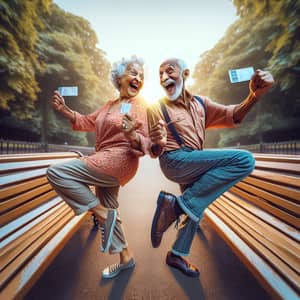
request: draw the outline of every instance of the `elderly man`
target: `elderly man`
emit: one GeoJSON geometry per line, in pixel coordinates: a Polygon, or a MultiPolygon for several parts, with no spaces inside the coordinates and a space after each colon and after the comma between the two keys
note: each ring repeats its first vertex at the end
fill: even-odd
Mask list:
{"type": "Polygon", "coordinates": [[[159,158],[161,170],[167,178],[179,184],[182,194],[178,196],[162,191],[160,193],[157,200],[157,206],[152,223],[151,234],[152,247],[159,247],[164,233],[182,214],[186,215],[179,227],[177,238],[174,243],[172,249],[168,252],[166,260],[167,264],[178,269],[188,276],[195,277],[199,276],[199,269],[181,257],[189,255],[190,248],[198,226],[204,211],[211,203],[227,190],[252,172],[255,162],[251,153],[243,150],[202,150],[205,136],[205,129],[210,128],[233,127],[241,122],[250,110],[274,83],[273,77],[269,72],[257,69],[249,84],[249,94],[239,105],[221,105],[204,96],[194,96],[185,89],[185,82],[190,73],[183,60],[171,58],[161,64],[159,69],[160,83],[167,95],[148,110],[148,119],[151,140],[157,146],[152,146],[152,152],[157,155],[160,150],[159,158]]]}

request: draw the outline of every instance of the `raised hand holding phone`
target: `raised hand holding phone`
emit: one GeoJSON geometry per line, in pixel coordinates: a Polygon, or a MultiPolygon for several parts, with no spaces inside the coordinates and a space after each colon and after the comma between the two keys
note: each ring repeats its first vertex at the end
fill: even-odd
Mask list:
{"type": "Polygon", "coordinates": [[[59,92],[55,91],[51,99],[51,104],[54,109],[58,111],[62,111],[66,105],[65,106],[65,101],[61,94],[59,92]]]}

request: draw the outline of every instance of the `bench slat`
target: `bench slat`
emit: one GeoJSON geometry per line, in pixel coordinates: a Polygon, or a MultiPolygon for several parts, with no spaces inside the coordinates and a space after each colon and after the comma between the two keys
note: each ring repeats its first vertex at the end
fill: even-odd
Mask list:
{"type": "Polygon", "coordinates": [[[290,237],[276,228],[273,223],[269,224],[255,214],[251,213],[250,211],[245,208],[243,201],[238,204],[231,196],[235,196],[227,194],[221,196],[217,201],[226,203],[232,207],[232,209],[244,215],[252,221],[255,222],[253,225],[257,224],[262,231],[268,232],[269,236],[265,236],[266,239],[270,238],[274,239],[275,237],[274,243],[278,244],[280,247],[287,248],[287,251],[293,251],[295,255],[299,257],[299,264],[300,262],[300,252],[299,243],[292,238],[294,237],[290,237]]]}
{"type": "Polygon", "coordinates": [[[296,174],[300,174],[300,165],[298,164],[288,163],[282,162],[256,161],[255,167],[259,169],[265,169],[277,171],[284,171],[284,172],[296,174]]]}
{"type": "Polygon", "coordinates": [[[46,184],[45,184],[36,188],[34,188],[22,194],[6,200],[7,201],[0,202],[0,214],[7,210],[11,209],[22,204],[31,199],[32,199],[37,196],[50,191],[52,188],[50,184],[48,183],[46,184]]]}
{"type": "Polygon", "coordinates": [[[300,188],[300,176],[299,178],[290,176],[288,175],[266,171],[258,170],[255,169],[251,174],[251,177],[256,177],[264,180],[264,179],[272,182],[280,184],[280,185],[283,184],[297,188],[300,188]]]}
{"type": "Polygon", "coordinates": [[[281,162],[285,162],[289,163],[300,164],[300,158],[297,156],[293,155],[271,154],[263,154],[255,153],[254,156],[257,161],[263,160],[262,161],[281,162]]]}
{"type": "Polygon", "coordinates": [[[232,201],[238,205],[249,211],[252,214],[256,216],[260,219],[272,226],[281,232],[285,235],[291,237],[291,238],[299,243],[300,241],[300,237],[299,233],[294,227],[289,225],[285,223],[281,220],[267,213],[259,207],[255,206],[249,202],[244,201],[243,199],[236,195],[230,192],[224,192],[223,196],[232,201]]]}
{"type": "Polygon", "coordinates": [[[215,214],[211,211],[210,206],[204,213],[211,225],[231,248],[257,279],[274,298],[279,299],[299,300],[299,296],[297,292],[288,284],[284,281],[281,275],[279,274],[265,262],[266,261],[262,258],[251,248],[225,223],[215,214]]]}
{"type": "Polygon", "coordinates": [[[64,205],[59,207],[58,209],[52,209],[50,218],[46,218],[42,219],[39,223],[32,227],[17,239],[15,239],[8,244],[3,248],[1,249],[0,254],[0,272],[8,265],[21,253],[27,248],[36,240],[44,234],[47,234],[48,229],[57,222],[57,220],[71,211],[71,210],[68,206],[64,205]]]}
{"type": "Polygon", "coordinates": [[[280,207],[284,208],[294,214],[300,215],[300,205],[277,195],[256,187],[244,182],[239,182],[239,183],[235,185],[237,187],[247,192],[255,195],[263,199],[275,204],[280,207]]]}
{"type": "Polygon", "coordinates": [[[46,172],[49,165],[65,162],[79,157],[78,153],[44,153],[0,156],[0,221],[1,225],[0,238],[0,286],[1,294],[0,299],[21,299],[65,244],[78,228],[89,214],[87,212],[77,217],[68,205],[59,197],[48,182],[46,172]]]}
{"type": "Polygon", "coordinates": [[[25,182],[24,182],[3,188],[0,191],[0,200],[2,200],[12,196],[32,189],[36,187],[44,184],[49,182],[45,176],[35,179],[29,180],[25,182]]]}
{"type": "Polygon", "coordinates": [[[300,266],[300,250],[294,241],[287,238],[283,238],[283,236],[273,228],[247,212],[247,211],[237,206],[227,199],[222,198],[215,202],[215,204],[220,210],[225,211],[230,215],[237,219],[234,221],[237,223],[248,233],[263,245],[270,250],[279,258],[289,265],[289,267],[299,274],[300,266]]]}
{"type": "MultiPolygon", "coordinates": [[[[55,205],[49,209],[46,209],[44,213],[31,220],[25,224],[20,228],[8,236],[2,241],[0,243],[0,249],[4,249],[8,244],[13,243],[13,241],[18,239],[29,230],[34,227],[34,226],[50,216],[53,212],[60,209],[67,204],[61,201],[57,197],[56,201],[57,200],[60,202],[56,205],[55,205]]],[[[7,225],[10,226],[10,224],[7,225]]],[[[11,222],[14,223],[16,222],[11,222]]]]}
{"type": "Polygon", "coordinates": [[[55,191],[53,190],[52,190],[48,192],[23,205],[12,210],[5,214],[0,216],[0,224],[5,224],[18,217],[47,201],[53,198],[57,195],[55,191]]]}
{"type": "Polygon", "coordinates": [[[263,179],[265,180],[254,178],[256,177],[248,176],[242,181],[247,183],[270,192],[275,193],[282,196],[288,197],[291,199],[295,200],[300,203],[300,194],[299,190],[291,188],[282,185],[275,184],[268,182],[268,178],[263,179]]]}
{"type": "Polygon", "coordinates": [[[22,162],[12,162],[4,163],[0,164],[0,174],[14,172],[19,172],[24,170],[42,168],[50,166],[52,164],[61,163],[71,160],[68,158],[58,158],[54,160],[53,159],[45,160],[28,161],[22,162]]]}
{"type": "Polygon", "coordinates": [[[41,215],[45,213],[54,206],[58,205],[62,202],[62,198],[56,197],[51,200],[47,202],[25,214],[13,220],[7,224],[2,227],[0,233],[0,246],[2,245],[2,241],[8,237],[9,235],[18,230],[21,230],[22,227],[29,223],[33,220],[37,218],[41,215]]]}
{"type": "Polygon", "coordinates": [[[40,250],[37,255],[30,260],[25,267],[22,268],[7,285],[5,289],[2,292],[3,299],[22,299],[26,293],[33,285],[48,266],[53,260],[54,258],[61,250],[70,238],[72,236],[85,220],[88,215],[87,212],[83,214],[75,217],[71,220],[49,241],[47,245],[40,250]]]}
{"type": "Polygon", "coordinates": [[[300,287],[299,276],[293,271],[280,259],[275,255],[268,249],[263,246],[263,245],[250,235],[238,224],[233,220],[223,211],[217,208],[217,207],[213,205],[209,208],[220,218],[239,236],[249,245],[262,257],[268,262],[271,263],[272,268],[277,270],[288,282],[292,283],[294,287],[300,291],[300,287]]]}
{"type": "Polygon", "coordinates": [[[40,177],[45,175],[47,168],[44,168],[42,169],[27,171],[22,172],[22,176],[19,175],[21,174],[15,173],[17,174],[12,174],[0,177],[0,188],[4,187],[7,185],[23,182],[30,179],[40,177]]]}
{"type": "Polygon", "coordinates": [[[264,161],[279,162],[283,163],[288,162],[286,163],[300,164],[300,157],[295,155],[277,154],[264,154],[256,153],[254,154],[255,160],[260,161],[260,160],[264,161]]]}
{"type": "Polygon", "coordinates": [[[63,219],[58,220],[48,231],[48,232],[33,243],[24,251],[8,266],[4,269],[0,275],[0,288],[2,288],[11,278],[26,262],[37,254],[40,249],[45,246],[54,235],[58,233],[65,224],[74,216],[74,212],[70,212],[61,218],[63,219]]]}
{"type": "Polygon", "coordinates": [[[51,152],[49,153],[40,153],[34,154],[36,153],[20,154],[0,155],[0,165],[1,163],[14,162],[22,162],[27,161],[42,160],[47,159],[68,158],[78,158],[78,154],[74,152],[51,152]]]}
{"type": "Polygon", "coordinates": [[[285,221],[289,224],[299,229],[300,227],[299,220],[298,218],[283,211],[267,203],[260,198],[256,196],[250,194],[236,187],[233,187],[229,190],[243,198],[248,200],[253,203],[262,208],[266,211],[276,216],[285,221]]]}

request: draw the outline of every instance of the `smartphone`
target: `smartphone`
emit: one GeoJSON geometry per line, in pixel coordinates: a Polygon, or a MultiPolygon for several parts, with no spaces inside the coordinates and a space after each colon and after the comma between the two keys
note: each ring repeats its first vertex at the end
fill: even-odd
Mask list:
{"type": "Polygon", "coordinates": [[[252,67],[246,67],[248,68],[234,69],[228,71],[231,84],[232,83],[236,83],[245,81],[249,81],[252,77],[254,73],[254,68],[252,67]]]}
{"type": "Polygon", "coordinates": [[[121,114],[129,114],[131,109],[131,104],[129,103],[121,103],[121,107],[120,110],[121,114]]]}
{"type": "Polygon", "coordinates": [[[58,92],[59,92],[61,96],[78,96],[78,87],[76,86],[61,86],[63,87],[58,87],[58,92]]]}

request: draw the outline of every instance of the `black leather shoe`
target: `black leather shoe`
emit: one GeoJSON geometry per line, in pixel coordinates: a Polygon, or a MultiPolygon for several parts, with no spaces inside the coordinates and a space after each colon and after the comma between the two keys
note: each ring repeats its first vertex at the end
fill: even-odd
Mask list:
{"type": "Polygon", "coordinates": [[[151,238],[152,246],[155,248],[159,247],[162,239],[163,234],[175,220],[179,217],[182,212],[177,202],[177,198],[174,195],[161,191],[158,197],[157,203],[157,207],[153,218],[151,230],[151,238]]]}
{"type": "Polygon", "coordinates": [[[187,262],[186,260],[179,256],[175,255],[170,251],[167,253],[166,262],[169,266],[176,268],[186,275],[192,277],[199,277],[200,273],[197,267],[187,262]]]}

